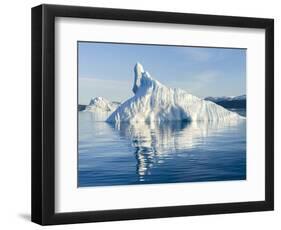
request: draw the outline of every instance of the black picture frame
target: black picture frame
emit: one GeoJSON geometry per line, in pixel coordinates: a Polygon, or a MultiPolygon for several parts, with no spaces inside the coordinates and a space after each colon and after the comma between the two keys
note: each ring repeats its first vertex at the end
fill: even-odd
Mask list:
{"type": "Polygon", "coordinates": [[[40,5],[32,8],[32,207],[31,211],[33,222],[43,225],[63,224],[106,221],[185,216],[260,211],[274,210],[274,19],[239,17],[193,14],[162,12],[102,8],[54,5],[40,5]],[[54,44],[55,30],[55,17],[63,17],[97,19],[121,20],[130,21],[164,23],[185,24],[253,28],[264,28],[266,36],[265,41],[265,87],[266,93],[265,116],[266,120],[265,137],[265,200],[234,203],[227,203],[196,205],[130,209],[61,213],[55,213],[55,48],[54,44]]]}

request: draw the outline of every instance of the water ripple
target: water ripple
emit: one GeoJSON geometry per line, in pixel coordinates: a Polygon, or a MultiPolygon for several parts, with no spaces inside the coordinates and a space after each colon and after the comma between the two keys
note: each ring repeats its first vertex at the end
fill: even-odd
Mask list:
{"type": "Polygon", "coordinates": [[[117,185],[128,184],[159,183],[202,181],[233,180],[240,180],[246,178],[246,121],[222,122],[172,122],[160,124],[148,124],[144,123],[128,124],[124,123],[117,126],[103,122],[95,122],[89,113],[79,113],[79,186],[117,185]]]}

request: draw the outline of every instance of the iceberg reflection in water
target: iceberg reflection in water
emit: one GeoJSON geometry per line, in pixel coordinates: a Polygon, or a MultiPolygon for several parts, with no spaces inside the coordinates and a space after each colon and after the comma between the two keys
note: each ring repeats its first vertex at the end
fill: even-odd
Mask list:
{"type": "Polygon", "coordinates": [[[171,122],[159,124],[152,123],[150,124],[144,123],[126,124],[128,123],[113,124],[102,122],[96,122],[91,115],[91,113],[79,113],[79,149],[78,182],[78,186],[99,186],[160,183],[188,182],[209,181],[234,180],[241,180],[246,179],[246,120],[222,122],[171,122]]]}

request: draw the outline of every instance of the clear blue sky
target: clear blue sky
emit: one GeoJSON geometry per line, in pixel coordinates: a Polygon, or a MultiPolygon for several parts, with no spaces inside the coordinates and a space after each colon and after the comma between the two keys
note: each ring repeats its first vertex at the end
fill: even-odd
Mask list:
{"type": "Polygon", "coordinates": [[[117,101],[124,101],[133,95],[132,90],[133,82],[134,78],[133,69],[136,62],[140,62],[143,66],[145,71],[149,72],[151,76],[167,86],[181,88],[192,94],[200,97],[213,96],[233,96],[246,94],[246,49],[240,49],[208,48],[196,47],[145,45],[104,43],[84,42],[78,42],[78,68],[79,90],[79,104],[88,104],[91,97],[101,96],[110,100],[117,101]]]}

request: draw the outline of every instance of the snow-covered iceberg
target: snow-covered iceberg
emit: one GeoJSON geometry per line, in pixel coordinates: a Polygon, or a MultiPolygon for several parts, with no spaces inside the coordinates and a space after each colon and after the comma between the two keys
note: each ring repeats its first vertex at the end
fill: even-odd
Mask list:
{"type": "Polygon", "coordinates": [[[145,122],[149,123],[154,122],[160,123],[170,121],[223,121],[236,120],[244,118],[234,112],[232,112],[212,102],[196,97],[181,89],[177,88],[170,88],[162,84],[158,81],[152,78],[149,73],[145,71],[140,63],[136,63],[134,70],[135,75],[133,88],[134,96],[121,104],[108,118],[107,122],[117,123],[124,122],[132,123],[141,122],[145,122]]]}
{"type": "Polygon", "coordinates": [[[87,112],[91,112],[93,117],[95,121],[106,121],[106,120],[110,115],[111,113],[115,111],[120,104],[116,102],[112,102],[107,100],[107,99],[100,97],[96,97],[92,98],[88,106],[87,105],[84,111],[87,112]]]}

